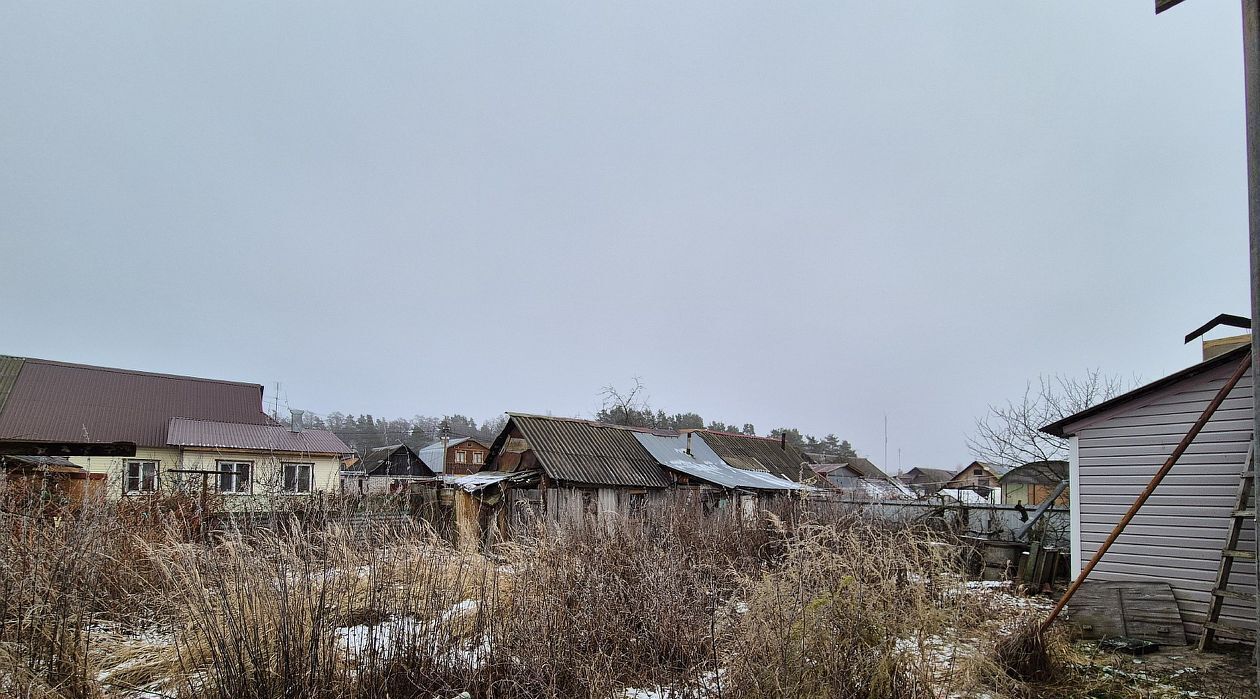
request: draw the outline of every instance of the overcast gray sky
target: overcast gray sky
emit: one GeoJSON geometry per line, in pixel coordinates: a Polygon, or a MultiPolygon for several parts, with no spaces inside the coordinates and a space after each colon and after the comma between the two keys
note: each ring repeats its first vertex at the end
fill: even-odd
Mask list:
{"type": "Polygon", "coordinates": [[[1152,0],[1020,0],[752,2],[362,2],[346,3],[173,2],[0,4],[0,353],[265,383],[295,407],[400,416],[457,412],[483,418],[509,410],[591,415],[601,386],[642,376],[654,406],[716,419],[837,433],[880,462],[887,413],[890,465],[954,466],[969,458],[963,438],[987,404],[1018,394],[1030,376],[1095,368],[1153,379],[1197,360],[1180,336],[1221,311],[1248,314],[1244,132],[1239,10],[1235,1],[1191,0],[1156,19],[1152,0]]]}

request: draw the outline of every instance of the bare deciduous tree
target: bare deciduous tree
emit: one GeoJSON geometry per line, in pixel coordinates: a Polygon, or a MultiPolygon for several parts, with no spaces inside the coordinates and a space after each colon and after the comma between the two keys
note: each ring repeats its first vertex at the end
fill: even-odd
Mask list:
{"type": "Polygon", "coordinates": [[[653,420],[652,412],[645,394],[646,390],[640,377],[632,377],[632,386],[628,389],[620,389],[610,384],[604,387],[601,391],[603,402],[602,408],[596,418],[607,423],[638,427],[651,427],[653,420]]]}
{"type": "Polygon", "coordinates": [[[1007,401],[1005,405],[990,405],[987,413],[976,421],[974,433],[967,438],[968,447],[977,460],[1011,467],[1035,461],[1063,460],[1067,459],[1067,441],[1042,432],[1040,428],[1081,411],[1124,392],[1130,384],[1118,376],[1105,374],[1094,368],[1081,377],[1068,377],[1061,375],[1040,375],[1036,382],[1029,381],[1021,399],[1007,401]]]}

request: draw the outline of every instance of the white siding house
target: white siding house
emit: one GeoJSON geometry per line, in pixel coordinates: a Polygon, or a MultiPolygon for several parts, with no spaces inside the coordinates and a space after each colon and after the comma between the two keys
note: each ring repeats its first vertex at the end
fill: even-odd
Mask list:
{"type": "MultiPolygon", "coordinates": [[[[1243,378],[1094,570],[1089,579],[1163,581],[1171,583],[1188,636],[1197,638],[1209,603],[1250,442],[1252,427],[1252,383],[1249,375],[1243,378]]],[[[1250,350],[1243,346],[1043,428],[1047,433],[1070,438],[1070,468],[1073,576],[1087,562],[1250,350]]],[[[1254,603],[1226,598],[1220,622],[1255,629],[1254,603]]],[[[1255,564],[1241,559],[1234,564],[1231,591],[1255,593],[1255,564]]],[[[1248,520],[1239,549],[1255,550],[1254,528],[1248,520]]],[[[1232,639],[1229,633],[1220,633],[1222,640],[1232,639]]]]}

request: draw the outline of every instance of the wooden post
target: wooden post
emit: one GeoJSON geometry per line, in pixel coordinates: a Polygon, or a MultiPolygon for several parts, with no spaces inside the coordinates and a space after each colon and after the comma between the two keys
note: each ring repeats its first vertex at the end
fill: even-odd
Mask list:
{"type": "MultiPolygon", "coordinates": [[[[1260,0],[1242,0],[1243,45],[1245,88],[1250,258],[1252,333],[1252,359],[1260,358],[1260,328],[1255,327],[1260,320],[1260,0]]],[[[1260,363],[1253,361],[1252,372],[1253,404],[1253,453],[1260,453],[1260,389],[1260,363]]],[[[1253,652],[1258,682],[1260,682],[1260,576],[1258,574],[1255,607],[1257,630],[1253,652]]],[[[1257,517],[1254,524],[1257,536],[1257,546],[1260,547],[1260,517],[1257,517]]],[[[1256,483],[1260,487],[1260,477],[1256,483]]]]}
{"type": "MultiPolygon", "coordinates": [[[[1260,0],[1242,0],[1242,71],[1246,84],[1247,139],[1247,223],[1251,252],[1251,440],[1254,446],[1256,438],[1260,436],[1260,370],[1260,328],[1255,326],[1260,320],[1260,0]]],[[[1255,604],[1256,626],[1256,641],[1252,651],[1256,668],[1256,681],[1260,681],[1260,574],[1257,574],[1255,604]]],[[[1251,476],[1256,478],[1256,492],[1260,492],[1260,476],[1251,476]]],[[[1256,553],[1260,555],[1260,537],[1256,537],[1256,553]]],[[[1256,519],[1255,529],[1260,530],[1260,519],[1256,519]]],[[[1260,469],[1251,468],[1260,475],[1260,469]]]]}

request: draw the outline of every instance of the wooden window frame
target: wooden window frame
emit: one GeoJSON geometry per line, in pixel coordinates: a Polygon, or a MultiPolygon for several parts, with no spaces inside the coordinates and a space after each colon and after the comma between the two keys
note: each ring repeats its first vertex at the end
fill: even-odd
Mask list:
{"type": "Polygon", "coordinates": [[[454,463],[457,464],[463,465],[468,463],[467,458],[467,451],[463,450],[458,450],[454,452],[454,463]]]}
{"type": "MultiPolygon", "coordinates": [[[[160,488],[160,459],[148,459],[130,458],[123,460],[123,477],[122,490],[124,496],[139,496],[156,494],[160,488]],[[133,465],[139,465],[143,468],[143,464],[153,464],[153,486],[152,490],[129,489],[131,478],[130,470],[133,465]]],[[[143,470],[141,470],[136,478],[139,484],[144,482],[143,470]]]]}
{"type": "MultiPolygon", "coordinates": [[[[281,492],[285,494],[300,495],[311,495],[314,491],[314,462],[297,462],[289,461],[287,462],[281,462],[281,492]],[[305,490],[297,489],[292,490],[288,488],[288,476],[285,470],[290,467],[303,467],[307,467],[305,490]]],[[[297,482],[296,473],[293,481],[297,482]]]]}
{"type": "MultiPolygon", "coordinates": [[[[248,486],[247,490],[243,491],[235,489],[226,491],[223,487],[223,479],[228,475],[220,473],[217,478],[218,492],[223,495],[240,496],[247,496],[253,494],[254,479],[254,462],[246,460],[216,460],[216,470],[223,471],[226,464],[234,467],[244,465],[248,467],[246,474],[248,486]]],[[[239,471],[230,477],[235,479],[240,478],[239,471]]]]}

